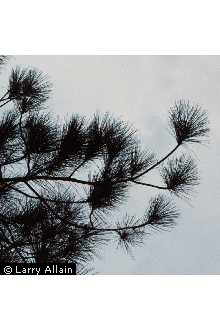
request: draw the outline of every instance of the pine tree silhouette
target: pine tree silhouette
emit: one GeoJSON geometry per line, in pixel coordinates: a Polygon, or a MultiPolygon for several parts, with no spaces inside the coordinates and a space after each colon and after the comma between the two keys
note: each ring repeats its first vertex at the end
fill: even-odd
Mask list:
{"type": "MultiPolygon", "coordinates": [[[[176,140],[176,146],[162,158],[156,158],[152,152],[143,150],[135,132],[127,123],[115,119],[108,114],[102,115],[94,115],[93,119],[89,120],[77,114],[73,114],[70,120],[62,125],[45,112],[46,102],[50,96],[51,86],[46,75],[35,69],[22,69],[18,67],[11,71],[8,83],[0,99],[0,213],[0,262],[77,262],[78,273],[85,273],[87,264],[91,259],[97,249],[110,238],[115,239],[128,250],[133,246],[141,244],[150,227],[161,229],[174,226],[179,213],[175,206],[173,195],[180,197],[189,197],[193,187],[199,183],[198,171],[194,160],[184,152],[179,156],[173,157],[174,153],[188,143],[201,143],[207,136],[209,131],[207,114],[197,106],[192,106],[187,102],[179,101],[170,109],[169,116],[170,131],[176,140]],[[112,223],[112,212],[126,200],[128,189],[133,185],[142,185],[162,192],[151,199],[145,213],[140,217],[126,215],[116,224],[112,223]],[[162,186],[146,183],[149,175],[153,169],[159,170],[163,182],[162,186]]],[[[7,56],[0,56],[0,65],[6,64],[7,56]]]]}

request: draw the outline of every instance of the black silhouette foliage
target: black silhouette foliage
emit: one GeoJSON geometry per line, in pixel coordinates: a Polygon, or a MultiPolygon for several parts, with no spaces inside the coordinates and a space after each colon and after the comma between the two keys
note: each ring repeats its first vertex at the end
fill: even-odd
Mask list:
{"type": "Polygon", "coordinates": [[[177,195],[181,195],[182,194],[186,196],[191,193],[193,187],[199,184],[198,170],[196,164],[192,157],[182,154],[180,157],[171,159],[167,162],[167,165],[162,168],[161,174],[166,185],[169,190],[173,192],[177,195]]]}
{"type": "Polygon", "coordinates": [[[0,155],[1,159],[3,162],[8,160],[13,153],[17,151],[16,142],[17,136],[17,132],[16,125],[17,127],[16,118],[16,114],[13,112],[7,112],[9,113],[4,113],[1,119],[0,126],[0,155]]]}
{"type": "Polygon", "coordinates": [[[46,76],[41,72],[34,69],[27,69],[29,68],[23,69],[18,67],[12,70],[11,75],[9,79],[9,84],[8,91],[10,99],[15,101],[20,111],[24,113],[30,111],[37,110],[41,109],[44,102],[48,100],[49,94],[51,90],[51,85],[48,81],[46,76]]]}
{"type": "Polygon", "coordinates": [[[31,113],[25,121],[24,125],[24,129],[25,138],[28,150],[30,154],[41,154],[49,152],[55,150],[55,145],[57,142],[57,128],[50,118],[47,114],[37,113],[31,113]]]}
{"type": "MultiPolygon", "coordinates": [[[[51,85],[43,73],[34,69],[16,67],[11,73],[7,90],[0,97],[0,224],[0,262],[76,262],[79,274],[86,274],[88,264],[97,253],[102,245],[115,236],[118,241],[118,246],[123,246],[127,252],[143,243],[153,229],[163,230],[174,226],[179,214],[174,201],[174,196],[169,196],[169,191],[179,197],[184,196],[189,197],[193,187],[199,183],[198,171],[194,160],[185,154],[173,158],[172,154],[185,143],[199,143],[209,133],[207,114],[198,107],[182,101],[176,103],[170,112],[170,126],[178,144],[161,159],[148,149],[143,149],[135,131],[130,125],[107,114],[95,114],[91,120],[74,113],[63,125],[43,110],[50,95],[51,85]],[[150,200],[148,208],[142,216],[128,215],[115,219],[114,212],[127,200],[129,189],[136,184],[142,189],[144,188],[164,190],[164,194],[158,195],[150,200]],[[154,185],[146,182],[153,169],[159,169],[164,186],[154,185]]],[[[0,65],[4,64],[7,58],[0,56],[0,65]]]]}
{"type": "Polygon", "coordinates": [[[202,138],[206,137],[209,131],[208,126],[208,120],[207,113],[201,110],[200,106],[190,106],[189,102],[179,101],[171,108],[170,113],[170,124],[171,130],[176,139],[178,144],[182,144],[183,142],[200,143],[202,138]]]}
{"type": "Polygon", "coordinates": [[[174,225],[179,213],[177,210],[173,201],[164,197],[163,195],[158,195],[150,201],[150,205],[145,215],[146,219],[147,219],[147,223],[153,227],[169,227],[174,225]]]}

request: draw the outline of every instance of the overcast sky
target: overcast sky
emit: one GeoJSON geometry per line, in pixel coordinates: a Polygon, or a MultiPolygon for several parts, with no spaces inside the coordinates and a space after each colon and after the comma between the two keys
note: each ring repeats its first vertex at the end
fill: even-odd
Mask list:
{"type": "MultiPolygon", "coordinates": [[[[53,94],[49,104],[49,110],[62,117],[75,112],[90,116],[95,112],[109,112],[120,118],[127,120],[138,130],[143,145],[150,148],[156,152],[158,156],[166,154],[175,144],[175,140],[169,135],[167,121],[169,107],[173,105],[176,100],[183,99],[188,100],[193,104],[198,104],[209,113],[211,133],[209,145],[201,147],[193,144],[189,150],[197,160],[201,175],[201,182],[197,192],[190,201],[190,205],[184,201],[177,201],[178,206],[181,210],[181,216],[176,227],[168,232],[154,232],[146,240],[144,245],[133,251],[133,257],[127,255],[113,243],[105,247],[100,255],[94,262],[95,270],[101,274],[220,274],[220,170],[220,152],[218,147],[220,143],[219,121],[220,101],[220,56],[17,56],[11,59],[10,65],[34,66],[48,74],[53,84],[53,94]]],[[[126,211],[131,214],[138,214],[144,210],[150,197],[155,195],[157,191],[143,187],[133,189],[126,211]]]]}

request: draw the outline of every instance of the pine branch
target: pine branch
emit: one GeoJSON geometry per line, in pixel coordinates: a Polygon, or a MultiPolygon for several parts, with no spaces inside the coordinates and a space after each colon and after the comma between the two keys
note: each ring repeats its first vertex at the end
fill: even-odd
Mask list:
{"type": "Polygon", "coordinates": [[[183,143],[201,143],[202,139],[206,138],[209,132],[208,121],[207,113],[201,109],[198,105],[194,106],[190,106],[189,102],[180,101],[175,103],[174,107],[171,107],[169,121],[170,119],[170,126],[172,135],[174,135],[179,146],[183,143]]]}
{"type": "MultiPolygon", "coordinates": [[[[150,200],[149,206],[142,217],[125,216],[113,226],[105,220],[106,215],[122,204],[127,196],[128,187],[133,184],[174,193],[179,197],[183,195],[188,197],[199,181],[197,169],[194,160],[184,154],[179,157],[171,157],[184,143],[201,143],[207,136],[209,131],[207,114],[198,107],[182,101],[177,102],[170,110],[169,121],[171,132],[178,144],[162,158],[156,160],[154,154],[148,150],[144,151],[134,129],[125,122],[114,118],[108,114],[96,115],[89,121],[75,113],[63,126],[56,122],[48,115],[38,111],[43,109],[50,95],[51,85],[43,73],[34,69],[22,69],[18,67],[11,72],[5,94],[0,99],[0,108],[6,108],[10,101],[13,106],[13,111],[2,112],[0,120],[0,198],[1,202],[0,227],[0,260],[6,260],[36,262],[76,262],[80,265],[87,262],[94,255],[95,247],[107,240],[109,234],[119,239],[118,244],[124,246],[126,251],[130,251],[130,247],[142,244],[151,229],[165,230],[174,226],[179,213],[172,200],[160,194],[150,200]],[[165,185],[161,186],[145,182],[139,179],[155,169],[159,169],[165,185]],[[77,176],[76,172],[83,169],[90,171],[84,176],[77,176]],[[80,194],[79,188],[84,192],[85,197],[81,199],[74,197],[80,194]]],[[[7,59],[0,56],[0,66],[7,59]]]]}
{"type": "Polygon", "coordinates": [[[168,188],[164,186],[165,187],[161,186],[155,185],[142,182],[133,180],[130,181],[138,185],[141,185],[154,188],[163,190],[167,190],[168,188]]]}
{"type": "MultiPolygon", "coordinates": [[[[51,199],[45,197],[41,195],[41,199],[42,197],[46,202],[55,203],[60,202],[58,203],[69,204],[84,204],[88,203],[88,200],[79,200],[75,201],[63,200],[51,199]]],[[[14,186],[13,186],[9,188],[13,189],[12,190],[16,191],[21,194],[25,196],[26,197],[37,200],[40,198],[38,196],[34,196],[29,194],[14,186]]]]}
{"type": "Polygon", "coordinates": [[[22,118],[23,114],[21,112],[19,120],[19,127],[21,139],[22,139],[25,147],[24,155],[25,153],[26,157],[24,158],[27,158],[27,174],[28,176],[31,170],[30,168],[30,164],[31,158],[30,160],[30,155],[26,139],[23,133],[22,124],[22,118]]]}
{"type": "Polygon", "coordinates": [[[184,154],[179,157],[169,160],[167,164],[161,169],[161,174],[164,181],[166,185],[168,190],[169,190],[178,196],[188,196],[192,192],[193,188],[199,184],[199,177],[197,168],[195,163],[193,159],[184,154]]]}
{"type": "Polygon", "coordinates": [[[131,179],[131,180],[135,180],[141,177],[149,172],[160,165],[162,163],[168,158],[178,149],[180,145],[177,145],[177,146],[173,148],[170,152],[161,159],[158,161],[153,165],[149,168],[143,172],[137,175],[132,178],[131,179]]]}

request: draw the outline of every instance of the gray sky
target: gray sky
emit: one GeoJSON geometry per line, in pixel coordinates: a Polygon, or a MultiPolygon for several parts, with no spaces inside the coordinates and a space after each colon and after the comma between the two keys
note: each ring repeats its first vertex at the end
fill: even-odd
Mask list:
{"type": "MultiPolygon", "coordinates": [[[[190,205],[184,201],[176,200],[181,212],[177,227],[168,232],[154,232],[141,247],[133,250],[133,258],[116,248],[116,244],[107,245],[103,250],[100,258],[95,259],[94,266],[96,271],[102,274],[220,274],[220,209],[219,205],[220,197],[220,175],[219,171],[220,157],[219,147],[220,141],[220,133],[218,128],[220,101],[220,56],[18,56],[11,60],[10,65],[20,64],[24,66],[34,66],[48,74],[53,84],[53,95],[49,104],[49,110],[62,117],[75,112],[90,116],[97,111],[104,112],[108,111],[118,117],[129,121],[138,131],[143,145],[150,148],[156,152],[158,156],[166,154],[175,144],[175,140],[168,133],[167,119],[169,107],[178,99],[183,99],[198,104],[208,112],[210,121],[211,132],[210,143],[203,147],[195,145],[190,146],[189,152],[197,159],[201,175],[201,183],[197,192],[191,200],[190,205]]],[[[132,214],[139,214],[144,211],[150,197],[155,195],[157,191],[141,187],[133,189],[128,203],[125,207],[125,212],[132,214]]]]}

